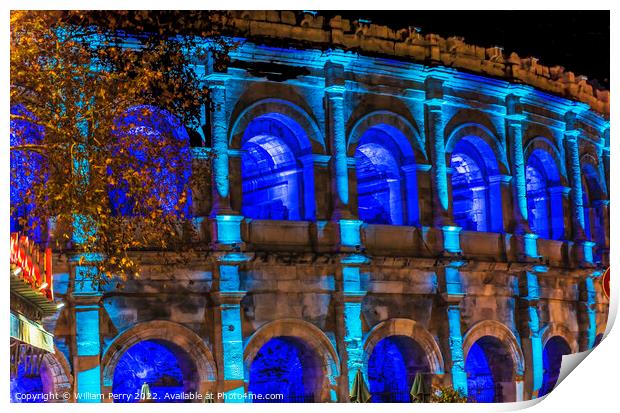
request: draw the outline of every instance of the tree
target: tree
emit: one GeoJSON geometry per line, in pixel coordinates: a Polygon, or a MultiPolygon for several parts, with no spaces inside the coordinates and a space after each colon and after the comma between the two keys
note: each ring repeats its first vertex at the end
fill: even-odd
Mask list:
{"type": "Polygon", "coordinates": [[[220,70],[228,63],[228,52],[237,46],[219,34],[222,14],[200,11],[199,22],[188,35],[184,31],[184,12],[111,12],[13,11],[11,17],[11,226],[22,230],[40,242],[52,242],[57,251],[91,261],[98,270],[92,272],[93,281],[103,283],[113,277],[136,276],[139,272],[139,259],[134,250],[182,250],[183,228],[187,227],[190,197],[189,176],[191,169],[189,135],[199,133],[201,109],[210,108],[208,91],[195,64],[212,57],[220,70]]]}

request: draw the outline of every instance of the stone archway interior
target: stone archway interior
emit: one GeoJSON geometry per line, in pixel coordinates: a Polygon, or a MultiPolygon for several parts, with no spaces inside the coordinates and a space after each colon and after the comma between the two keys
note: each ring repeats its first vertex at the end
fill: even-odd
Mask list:
{"type": "Polygon", "coordinates": [[[144,340],[133,345],[122,355],[114,371],[113,390],[116,402],[139,402],[141,388],[144,382],[148,384],[155,402],[183,402],[182,393],[197,391],[198,377],[195,365],[184,351],[176,345],[166,341],[156,340],[144,340]]]}
{"type": "Polygon", "coordinates": [[[42,363],[40,371],[33,373],[26,369],[24,363],[19,363],[17,374],[15,377],[11,377],[10,382],[10,395],[11,403],[36,403],[45,401],[43,395],[49,391],[52,387],[50,374],[45,363],[42,363]]]}
{"type": "Polygon", "coordinates": [[[543,352],[543,384],[539,393],[539,396],[543,396],[549,393],[555,386],[557,382],[561,367],[562,360],[562,356],[571,353],[570,347],[562,337],[554,336],[546,342],[543,352]]]}
{"type": "Polygon", "coordinates": [[[368,374],[369,386],[372,397],[372,402],[410,402],[409,393],[417,372],[426,373],[430,372],[427,356],[422,348],[416,341],[409,337],[396,335],[387,337],[378,342],[374,348],[368,362],[368,374]]]}
{"type": "Polygon", "coordinates": [[[298,124],[284,115],[274,113],[255,118],[248,126],[244,134],[241,168],[243,205],[242,212],[244,216],[255,219],[296,220],[310,219],[314,218],[313,203],[313,184],[312,163],[303,164],[299,159],[311,152],[310,143],[298,124]]]}
{"type": "Polygon", "coordinates": [[[252,361],[249,374],[249,392],[254,396],[253,403],[268,402],[282,402],[286,403],[309,402],[314,402],[320,395],[323,382],[323,373],[320,360],[315,351],[302,340],[294,337],[273,337],[263,345],[252,361]],[[266,399],[265,395],[281,394],[283,398],[278,400],[266,399]]]}
{"type": "Polygon", "coordinates": [[[471,347],[467,356],[465,367],[467,373],[468,387],[468,395],[471,400],[480,403],[503,402],[510,402],[516,400],[515,385],[513,381],[514,363],[512,358],[508,350],[499,339],[489,336],[484,336],[476,341],[471,347]]]}

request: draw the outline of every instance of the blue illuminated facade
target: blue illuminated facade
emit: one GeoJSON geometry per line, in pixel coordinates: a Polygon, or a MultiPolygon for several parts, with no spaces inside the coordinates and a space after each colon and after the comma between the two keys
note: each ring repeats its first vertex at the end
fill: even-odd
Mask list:
{"type": "Polygon", "coordinates": [[[136,402],[140,400],[140,392],[143,384],[148,383],[154,402],[179,402],[174,396],[184,392],[183,374],[178,357],[164,343],[148,340],[140,342],[129,348],[121,358],[115,371],[114,378],[113,391],[120,402],[136,402]]]}
{"type": "MultiPolygon", "coordinates": [[[[608,305],[597,280],[609,260],[609,122],[605,115],[587,105],[496,76],[486,77],[439,64],[425,67],[417,58],[372,57],[360,52],[266,46],[247,33],[238,33],[244,41],[231,54],[232,65],[224,72],[214,70],[211,60],[197,63],[213,103],[199,131],[190,131],[158,108],[137,106],[118,122],[129,126],[118,139],[129,139],[137,127],[154,141],[173,135],[174,165],[161,165],[162,207],[174,209],[184,182],[192,189],[186,212],[193,254],[172,264],[151,251],[144,251],[141,277],[91,291],[65,285],[69,304],[54,322],[68,356],[74,391],[121,394],[138,391],[142,383],[177,396],[189,391],[224,395],[215,402],[265,402],[267,394],[283,394],[283,402],[348,402],[353,378],[360,369],[375,402],[407,402],[415,374],[420,371],[432,386],[452,386],[474,402],[514,402],[543,396],[553,387],[561,349],[551,337],[563,335],[571,352],[590,349],[606,326],[608,305]],[[202,138],[190,146],[189,132],[202,138]]],[[[359,36],[334,19],[331,30],[306,13],[303,19],[330,38],[359,36]]],[[[109,190],[111,204],[120,215],[133,214],[123,183],[109,190]]],[[[232,12],[239,28],[248,22],[271,31],[255,12],[232,12]]],[[[66,277],[76,279],[89,270],[73,259],[66,277]]],[[[134,154],[138,162],[143,153],[136,143],[134,154]]]]}

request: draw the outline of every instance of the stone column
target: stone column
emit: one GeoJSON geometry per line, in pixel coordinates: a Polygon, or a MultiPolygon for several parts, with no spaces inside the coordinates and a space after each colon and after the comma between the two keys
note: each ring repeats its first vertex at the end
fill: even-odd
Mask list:
{"type": "MultiPolygon", "coordinates": [[[[494,199],[501,203],[502,209],[501,216],[492,215],[494,222],[500,225],[500,228],[495,228],[492,224],[491,229],[492,232],[502,232],[509,228],[513,219],[514,214],[513,209],[513,192],[511,184],[512,179],[512,175],[505,175],[500,174],[489,177],[489,185],[490,193],[493,194],[489,199],[492,204],[494,199]]],[[[494,208],[490,208],[491,214],[498,214],[494,208]]]]}
{"type": "Polygon", "coordinates": [[[596,293],[594,285],[595,276],[600,273],[596,272],[587,276],[580,282],[579,287],[578,317],[579,331],[579,336],[578,341],[579,347],[579,351],[585,351],[591,349],[594,345],[597,330],[596,319],[596,293]]]}
{"type": "Polygon", "coordinates": [[[325,92],[326,128],[330,151],[332,156],[330,161],[332,184],[332,220],[352,219],[349,202],[349,183],[347,159],[347,143],[345,125],[344,102],[345,89],[344,78],[344,65],[328,61],[325,66],[325,92]]]}
{"type": "Polygon", "coordinates": [[[353,381],[358,369],[362,369],[362,373],[366,373],[363,369],[363,356],[364,358],[362,323],[361,304],[366,292],[361,289],[360,280],[360,268],[356,266],[343,265],[341,269],[341,291],[336,296],[336,329],[338,350],[341,355],[340,364],[341,376],[338,384],[338,400],[342,402],[347,401],[353,381]]]}
{"type": "Polygon", "coordinates": [[[417,176],[418,168],[415,164],[402,166],[401,169],[404,179],[404,190],[398,190],[401,196],[406,219],[403,221],[403,225],[411,225],[418,226],[420,222],[418,180],[417,176]]]}
{"type": "Polygon", "coordinates": [[[426,134],[429,140],[432,163],[432,167],[431,171],[432,175],[433,225],[437,227],[454,226],[452,214],[451,192],[449,191],[446,155],[444,137],[444,124],[442,107],[443,103],[443,80],[432,77],[427,77],[425,81],[426,92],[425,109],[425,118],[426,134]]]}
{"type": "Polygon", "coordinates": [[[568,112],[565,117],[565,128],[564,137],[566,148],[567,162],[566,162],[571,189],[572,229],[573,239],[577,241],[584,241],[586,238],[584,230],[585,228],[585,221],[583,203],[583,192],[581,176],[581,169],[579,153],[578,140],[580,132],[575,128],[576,116],[575,112],[568,112]]]}
{"type": "Polygon", "coordinates": [[[605,267],[609,265],[609,260],[610,236],[610,215],[609,207],[610,201],[605,199],[602,200],[594,201],[594,205],[596,210],[596,214],[600,217],[601,229],[603,232],[601,241],[604,241],[599,247],[601,251],[601,255],[602,263],[605,267]]]}
{"type": "Polygon", "coordinates": [[[519,333],[525,361],[524,382],[524,399],[536,398],[543,382],[543,356],[542,337],[540,329],[540,322],[538,306],[539,296],[539,289],[538,276],[535,272],[523,271],[518,275],[519,287],[519,296],[517,300],[518,304],[517,310],[518,318],[517,326],[519,333]]]}
{"type": "Polygon", "coordinates": [[[570,188],[560,185],[554,187],[548,188],[550,200],[551,224],[551,234],[553,239],[568,239],[570,236],[570,219],[566,220],[567,216],[564,212],[570,210],[570,188]]]}
{"type": "Polygon", "coordinates": [[[216,73],[208,75],[207,79],[212,105],[212,112],[210,118],[210,124],[213,155],[212,166],[213,188],[213,203],[210,216],[214,217],[218,215],[231,215],[230,196],[229,190],[228,119],[226,112],[226,82],[228,78],[228,74],[216,73]]]}
{"type": "Polygon", "coordinates": [[[602,161],[603,176],[606,183],[606,187],[609,191],[610,185],[609,179],[610,173],[610,130],[608,127],[603,134],[604,145],[602,149],[602,161]]]}
{"type": "Polygon", "coordinates": [[[69,298],[69,302],[75,330],[73,349],[74,390],[77,395],[76,403],[99,403],[105,401],[99,397],[102,393],[101,378],[101,346],[100,325],[101,301],[102,295],[97,286],[91,284],[93,273],[97,270],[91,265],[74,265],[74,281],[69,298]]]}
{"type": "Polygon", "coordinates": [[[531,232],[528,223],[527,196],[526,190],[525,159],[523,148],[523,142],[522,121],[526,118],[522,113],[522,105],[520,101],[520,96],[512,94],[506,97],[506,104],[507,114],[505,118],[507,137],[513,173],[513,222],[508,229],[516,235],[520,235],[531,232]]]}
{"type": "Polygon", "coordinates": [[[444,321],[444,332],[447,328],[448,335],[446,339],[445,334],[440,334],[440,339],[443,345],[444,361],[446,371],[450,371],[450,383],[454,389],[460,391],[463,395],[467,395],[468,390],[467,385],[467,376],[465,368],[465,362],[461,324],[461,310],[460,306],[465,295],[462,286],[459,268],[463,263],[458,261],[453,261],[437,268],[438,288],[438,292],[444,305],[442,307],[445,313],[440,316],[444,321]]]}
{"type": "Polygon", "coordinates": [[[220,383],[218,392],[224,393],[224,403],[241,403],[245,401],[242,397],[246,390],[244,379],[243,340],[241,326],[241,301],[247,292],[241,290],[238,263],[217,263],[219,290],[210,293],[214,304],[215,342],[217,362],[220,367],[219,375],[220,383]]]}

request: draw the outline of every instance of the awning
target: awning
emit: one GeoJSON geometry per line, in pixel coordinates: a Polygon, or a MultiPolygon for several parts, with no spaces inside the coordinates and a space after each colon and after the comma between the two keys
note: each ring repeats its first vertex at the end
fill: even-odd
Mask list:
{"type": "Polygon", "coordinates": [[[10,315],[10,334],[11,338],[51,353],[54,353],[54,348],[53,335],[45,330],[40,324],[32,321],[22,315],[11,312],[10,315]]]}

